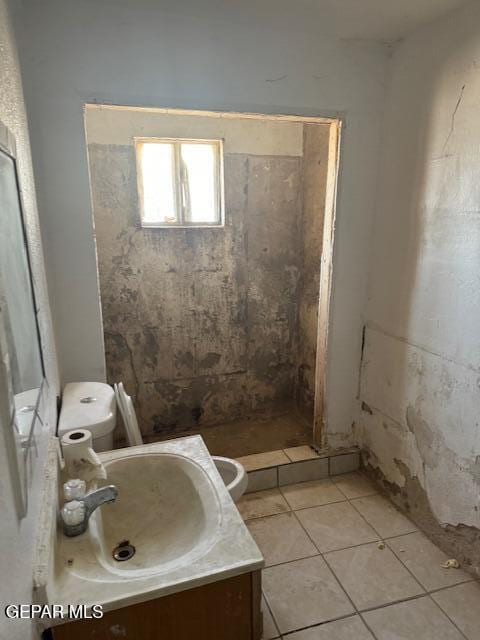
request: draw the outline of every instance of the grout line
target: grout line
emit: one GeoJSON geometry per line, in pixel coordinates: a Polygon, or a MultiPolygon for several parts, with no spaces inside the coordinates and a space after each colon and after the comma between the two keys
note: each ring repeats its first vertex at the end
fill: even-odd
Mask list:
{"type": "Polygon", "coordinates": [[[474,582],[478,584],[478,580],[475,579],[472,575],[469,579],[453,584],[446,586],[440,587],[433,589],[428,590],[427,592],[431,595],[436,594],[443,591],[472,582],[474,582]]]}
{"type": "Polygon", "coordinates": [[[437,607],[445,616],[466,640],[469,640],[467,635],[460,629],[454,621],[432,597],[431,593],[428,593],[428,596],[433,603],[435,607],[437,607]]]}
{"type": "Polygon", "coordinates": [[[314,624],[305,626],[291,631],[284,632],[283,637],[286,637],[298,632],[306,630],[313,629],[327,625],[331,623],[352,618],[359,614],[355,612],[350,613],[345,615],[323,621],[319,623],[314,624]]]}
{"type": "MultiPolygon", "coordinates": [[[[380,532],[376,529],[372,523],[368,521],[368,520],[355,505],[354,502],[362,498],[356,498],[352,499],[347,499],[351,505],[355,510],[364,520],[380,537],[382,541],[389,538],[398,537],[402,535],[407,535],[410,533],[414,533],[418,531],[418,528],[413,529],[415,530],[405,532],[401,534],[397,534],[396,536],[382,536],[380,532]]],[[[396,511],[406,518],[407,517],[398,510],[396,511]]],[[[409,518],[406,519],[411,522],[409,518]]]]}
{"type": "MultiPolygon", "coordinates": [[[[277,640],[277,638],[281,637],[280,631],[276,622],[274,618],[272,610],[265,594],[262,587],[261,591],[261,595],[269,612],[278,635],[275,639],[271,639],[273,640],[277,640]]],[[[263,632],[265,631],[263,623],[264,622],[263,617],[263,613],[262,616],[262,622],[263,632]]]]}
{"type": "Polygon", "coordinates": [[[291,513],[293,511],[290,507],[288,510],[282,511],[265,515],[255,515],[251,517],[246,518],[242,518],[245,523],[248,522],[265,518],[270,518],[274,516],[291,513]]]}
{"type": "Polygon", "coordinates": [[[321,507],[325,507],[334,504],[338,504],[343,503],[348,501],[344,498],[340,499],[336,499],[330,502],[323,503],[306,507],[302,507],[296,508],[292,507],[288,501],[288,499],[285,495],[284,497],[288,504],[291,508],[291,510],[296,512],[299,511],[305,511],[311,509],[315,509],[321,507]]]}
{"type": "MultiPolygon", "coordinates": [[[[462,580],[459,582],[441,587],[429,589],[420,582],[420,579],[416,578],[417,580],[425,590],[428,595],[435,593],[463,584],[470,582],[475,581],[474,577],[464,572],[467,579],[462,580]]],[[[409,572],[415,577],[413,573],[404,561],[401,554],[398,553],[387,543],[391,540],[398,539],[412,534],[410,533],[408,534],[404,534],[384,539],[388,546],[388,547],[394,554],[402,563],[409,572]]],[[[412,532],[413,533],[417,533],[420,531],[412,532]]],[[[438,550],[438,547],[432,543],[433,544],[438,550]]],[[[424,535],[421,531],[422,535],[424,535]]]]}
{"type": "Polygon", "coordinates": [[[296,558],[289,560],[267,565],[264,568],[264,570],[273,568],[294,563],[301,560],[310,559],[315,558],[322,555],[315,546],[316,553],[308,554],[307,555],[296,558]]]}

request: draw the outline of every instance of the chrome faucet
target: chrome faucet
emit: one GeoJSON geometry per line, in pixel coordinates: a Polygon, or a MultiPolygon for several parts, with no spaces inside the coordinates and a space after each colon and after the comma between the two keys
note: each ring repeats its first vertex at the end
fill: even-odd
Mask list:
{"type": "Polygon", "coordinates": [[[65,535],[71,537],[79,535],[85,532],[88,526],[89,518],[96,509],[103,504],[116,501],[118,493],[117,488],[113,485],[108,485],[84,495],[82,498],[70,501],[65,504],[62,510],[63,531],[65,535]]]}

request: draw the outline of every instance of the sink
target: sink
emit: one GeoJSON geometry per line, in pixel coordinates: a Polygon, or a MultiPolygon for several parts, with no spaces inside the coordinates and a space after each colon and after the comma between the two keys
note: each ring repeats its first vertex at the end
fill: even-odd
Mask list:
{"type": "Polygon", "coordinates": [[[214,485],[202,467],[187,457],[164,453],[141,453],[120,458],[104,464],[108,475],[108,484],[114,484],[118,490],[117,500],[97,510],[91,518],[88,532],[99,563],[109,572],[121,577],[127,572],[130,578],[168,571],[175,564],[192,562],[210,548],[218,537],[221,518],[220,504],[214,485]],[[136,553],[127,561],[116,561],[112,554],[118,545],[133,547],[136,553]]]}
{"type": "MultiPolygon", "coordinates": [[[[44,502],[34,575],[36,601],[45,604],[102,604],[104,611],[151,599],[263,568],[263,557],[245,525],[201,437],[189,437],[105,452],[99,456],[107,471],[107,479],[98,484],[114,484],[119,491],[115,503],[104,504],[91,515],[87,532],[75,537],[64,536],[60,523],[47,514],[57,510],[55,497],[59,485],[65,478],[57,478],[52,469],[47,470],[49,485],[44,502]]],[[[55,450],[52,445],[51,466],[55,460],[55,450]]]]}

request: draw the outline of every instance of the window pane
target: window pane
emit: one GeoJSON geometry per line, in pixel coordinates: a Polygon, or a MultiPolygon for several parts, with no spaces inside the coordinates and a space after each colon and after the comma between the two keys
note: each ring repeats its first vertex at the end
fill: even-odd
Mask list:
{"type": "Polygon", "coordinates": [[[148,223],[167,224],[177,222],[175,207],[175,197],[173,167],[173,161],[174,147],[172,143],[143,143],[141,149],[141,167],[143,186],[143,222],[148,223]]]}
{"type": "Polygon", "coordinates": [[[187,220],[192,223],[205,223],[216,224],[220,221],[216,193],[217,163],[217,146],[205,143],[181,143],[181,157],[183,162],[184,176],[184,191],[185,213],[187,220]]]}

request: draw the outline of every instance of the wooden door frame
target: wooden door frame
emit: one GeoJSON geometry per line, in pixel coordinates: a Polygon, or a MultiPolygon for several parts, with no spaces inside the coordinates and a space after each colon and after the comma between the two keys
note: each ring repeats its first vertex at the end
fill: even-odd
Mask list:
{"type": "Polygon", "coordinates": [[[313,428],[313,443],[315,447],[321,449],[326,447],[327,406],[326,401],[329,327],[330,315],[330,304],[332,289],[333,267],[333,254],[339,167],[342,119],[331,120],[330,126],[328,152],[328,161],[324,218],[322,244],[318,309],[314,407],[313,428]]]}

